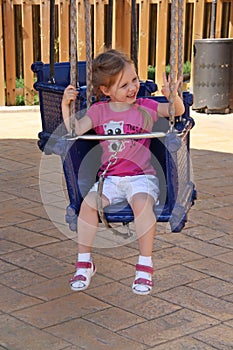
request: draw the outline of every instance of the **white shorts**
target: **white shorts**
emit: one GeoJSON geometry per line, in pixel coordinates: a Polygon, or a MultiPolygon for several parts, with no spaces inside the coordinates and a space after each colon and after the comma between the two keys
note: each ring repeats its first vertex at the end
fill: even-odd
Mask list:
{"type": "MultiPolygon", "coordinates": [[[[111,204],[115,204],[127,200],[129,203],[132,197],[132,196],[138,193],[146,193],[153,197],[156,204],[158,202],[159,190],[159,181],[157,177],[153,175],[137,175],[135,176],[126,176],[122,177],[118,176],[109,176],[105,178],[103,188],[103,195],[106,196],[110,203],[111,204]]],[[[90,190],[90,192],[98,192],[98,182],[96,182],[90,190]]]]}

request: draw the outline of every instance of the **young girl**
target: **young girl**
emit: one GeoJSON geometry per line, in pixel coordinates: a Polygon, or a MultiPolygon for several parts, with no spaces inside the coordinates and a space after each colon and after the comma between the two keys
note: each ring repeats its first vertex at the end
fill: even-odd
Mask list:
{"type": "MultiPolygon", "coordinates": [[[[136,266],[136,276],[132,286],[133,293],[144,295],[149,294],[153,285],[152,276],[153,272],[152,259],[153,240],[156,228],[156,220],[153,208],[158,199],[159,191],[156,173],[150,162],[150,139],[128,139],[124,142],[101,141],[103,153],[102,158],[102,172],[107,165],[110,157],[116,150],[116,144],[118,144],[117,161],[109,167],[104,183],[102,197],[103,207],[120,202],[126,198],[133,211],[136,234],[138,238],[139,252],[138,262],[136,266]]],[[[151,99],[141,98],[137,99],[137,95],[140,85],[134,64],[122,53],[115,50],[110,50],[97,56],[93,62],[93,78],[92,82],[94,91],[98,100],[102,96],[109,97],[108,101],[97,102],[91,106],[84,117],[75,121],[75,130],[77,135],[81,135],[93,128],[97,134],[132,134],[152,131],[153,123],[157,121],[158,116],[169,117],[169,103],[159,103],[151,99]]],[[[95,273],[96,269],[91,257],[91,248],[98,226],[97,195],[97,182],[86,196],[82,203],[78,219],[78,257],[75,275],[70,281],[71,289],[75,291],[83,291],[89,286],[92,277],[95,273]]],[[[62,109],[63,117],[67,130],[70,131],[69,120],[69,103],[76,98],[78,93],[74,87],[70,85],[65,89],[62,101],[62,109]]],[[[175,115],[181,115],[185,112],[182,100],[177,94],[174,101],[175,109],[175,115]]],[[[164,85],[161,92],[169,98],[169,84],[164,74],[164,85]]],[[[176,90],[181,80],[176,83],[176,90]]]]}

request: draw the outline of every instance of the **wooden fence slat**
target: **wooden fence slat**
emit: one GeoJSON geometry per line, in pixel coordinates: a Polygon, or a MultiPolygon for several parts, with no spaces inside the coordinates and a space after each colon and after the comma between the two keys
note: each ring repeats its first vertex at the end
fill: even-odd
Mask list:
{"type": "Polygon", "coordinates": [[[220,1],[217,1],[216,12],[216,23],[215,36],[216,38],[220,38],[221,36],[222,18],[222,12],[223,4],[222,0],[218,0],[220,1]]]}
{"type": "Polygon", "coordinates": [[[69,61],[69,24],[68,26],[69,20],[69,4],[68,0],[60,0],[58,5],[59,11],[58,9],[59,14],[58,18],[59,24],[59,58],[60,62],[65,61],[69,61]]]}
{"type": "Polygon", "coordinates": [[[145,80],[147,79],[147,74],[148,76],[147,70],[148,70],[147,66],[148,58],[149,52],[148,54],[149,44],[149,7],[150,5],[149,0],[143,0],[145,1],[140,1],[139,8],[139,29],[138,50],[138,65],[139,75],[140,79],[145,80]]]}
{"type": "Polygon", "coordinates": [[[231,12],[230,17],[229,32],[229,37],[232,38],[233,38],[233,4],[231,1],[231,12]]]}
{"type": "Polygon", "coordinates": [[[0,106],[3,105],[5,105],[5,97],[4,80],[4,47],[3,34],[2,27],[3,29],[2,14],[2,0],[0,0],[0,73],[0,106]]]}
{"type": "Polygon", "coordinates": [[[50,49],[49,51],[50,46],[49,43],[50,35],[49,37],[50,29],[50,1],[48,0],[40,0],[40,13],[41,33],[41,60],[45,63],[49,63],[50,59],[49,55],[50,49]]]}
{"type": "Polygon", "coordinates": [[[122,34],[121,29],[122,29],[122,25],[121,21],[123,16],[123,1],[121,0],[115,0],[115,13],[114,11],[115,19],[115,30],[114,35],[115,33],[114,44],[114,48],[117,49],[121,50],[122,49],[120,39],[122,34]]]}
{"type": "Polygon", "coordinates": [[[34,97],[34,91],[33,87],[34,79],[34,75],[30,67],[33,62],[33,41],[32,18],[32,7],[30,4],[29,0],[25,0],[22,5],[22,16],[23,38],[23,50],[24,58],[23,62],[24,68],[24,89],[25,105],[33,105],[34,97]]]}
{"type": "Polygon", "coordinates": [[[86,60],[86,46],[85,23],[85,11],[84,0],[80,0],[79,2],[78,0],[77,22],[78,28],[77,32],[78,42],[77,46],[78,48],[78,60],[83,61],[81,60],[86,60]]]}
{"type": "Polygon", "coordinates": [[[130,55],[131,47],[131,0],[117,0],[116,5],[116,11],[115,16],[116,14],[115,23],[115,48],[119,50],[123,50],[126,54],[130,55]]]}
{"type": "Polygon", "coordinates": [[[205,1],[196,1],[194,4],[194,15],[193,34],[193,40],[196,39],[202,39],[203,37],[203,32],[204,22],[203,17],[204,19],[204,13],[205,1]]]}
{"type": "Polygon", "coordinates": [[[157,84],[160,90],[163,84],[163,79],[162,77],[165,70],[166,64],[166,44],[167,40],[168,12],[168,0],[164,0],[157,5],[158,7],[157,14],[158,12],[157,19],[157,23],[156,44],[156,67],[155,80],[157,84]]]}
{"type": "Polygon", "coordinates": [[[95,56],[102,51],[105,45],[104,38],[104,31],[106,23],[105,25],[104,21],[104,0],[94,1],[94,19],[95,17],[94,24],[94,56],[95,56]]]}
{"type": "Polygon", "coordinates": [[[10,0],[4,0],[3,5],[4,15],[3,19],[4,25],[4,33],[5,55],[5,72],[7,84],[6,87],[6,91],[7,105],[16,105],[16,84],[15,80],[16,74],[15,51],[14,18],[14,13],[13,2],[10,0]]]}

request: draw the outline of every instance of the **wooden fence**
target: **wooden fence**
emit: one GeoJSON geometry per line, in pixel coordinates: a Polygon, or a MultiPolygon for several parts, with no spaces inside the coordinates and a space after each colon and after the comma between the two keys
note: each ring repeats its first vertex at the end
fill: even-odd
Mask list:
{"type": "MultiPolygon", "coordinates": [[[[17,94],[23,94],[27,105],[32,105],[35,92],[33,88],[34,76],[31,70],[31,64],[36,61],[49,62],[49,38],[50,26],[49,22],[50,0],[0,0],[0,105],[15,105],[17,94]],[[24,86],[20,89],[16,89],[16,79],[20,77],[24,78],[24,86]]],[[[170,0],[137,0],[138,61],[139,75],[141,79],[146,79],[148,65],[156,66],[156,81],[160,88],[162,73],[169,60],[170,30],[170,0]]],[[[212,0],[184,0],[185,4],[183,17],[184,23],[184,61],[191,61],[193,43],[194,39],[208,38],[210,34],[212,0]]],[[[131,50],[131,0],[113,0],[112,47],[123,50],[130,54],[131,50]]],[[[69,0],[55,0],[55,62],[69,61],[69,0]]],[[[91,4],[93,57],[105,47],[109,28],[107,12],[108,6],[108,0],[92,0],[91,4]]],[[[233,7],[232,0],[217,0],[215,38],[233,38],[233,7]]],[[[84,0],[77,0],[78,46],[78,60],[85,60],[85,29],[84,0]]]]}

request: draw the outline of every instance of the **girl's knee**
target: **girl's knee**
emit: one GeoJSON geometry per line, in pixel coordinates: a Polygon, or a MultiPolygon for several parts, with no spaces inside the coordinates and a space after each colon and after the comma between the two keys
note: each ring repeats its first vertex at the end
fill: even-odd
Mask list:
{"type": "Polygon", "coordinates": [[[85,211],[85,212],[90,211],[96,211],[97,209],[97,193],[95,192],[89,192],[84,199],[81,205],[80,212],[85,211]]]}
{"type": "Polygon", "coordinates": [[[134,215],[138,216],[139,215],[144,211],[144,212],[153,211],[154,201],[154,200],[151,196],[146,193],[138,193],[133,196],[130,202],[130,204],[134,213],[134,215]]]}
{"type": "MultiPolygon", "coordinates": [[[[90,212],[97,211],[97,192],[91,191],[93,192],[89,192],[84,199],[81,205],[80,212],[80,213],[85,212],[90,212]]],[[[108,205],[109,205],[109,203],[108,199],[104,196],[102,196],[102,206],[104,207],[108,205]]]]}

